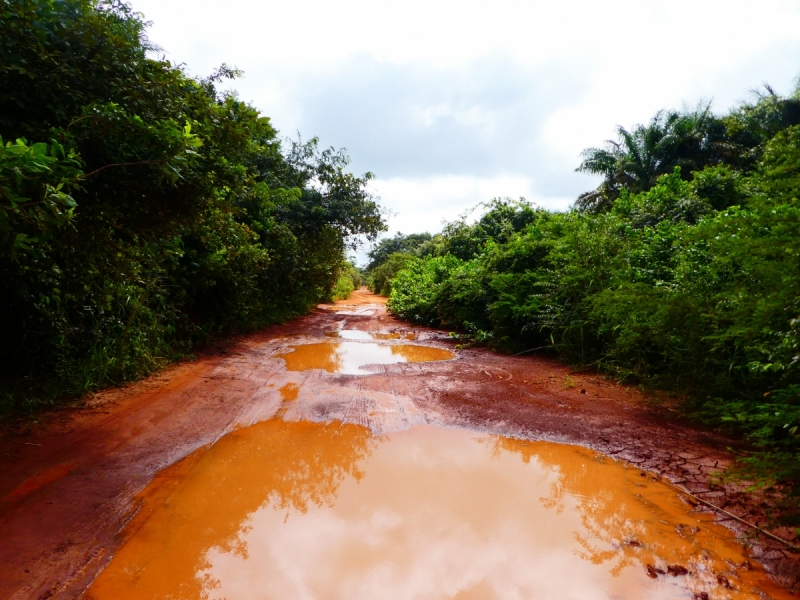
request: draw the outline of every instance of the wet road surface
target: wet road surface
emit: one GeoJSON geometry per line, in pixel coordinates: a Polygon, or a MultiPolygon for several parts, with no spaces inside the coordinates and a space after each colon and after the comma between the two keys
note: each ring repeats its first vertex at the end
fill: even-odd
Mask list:
{"type": "MultiPolygon", "coordinates": [[[[350,302],[319,309],[305,318],[242,339],[196,361],[177,365],[144,382],[97,395],[85,409],[56,412],[30,431],[7,432],[0,441],[0,596],[12,598],[77,597],[110,564],[93,589],[113,579],[114,570],[147,526],[149,515],[155,519],[175,485],[188,485],[198,464],[253,428],[301,426],[359,431],[366,440],[382,440],[377,447],[398,448],[402,440],[430,430],[454,432],[427,424],[466,429],[456,435],[484,436],[485,444],[511,445],[499,452],[520,462],[515,446],[527,439],[580,444],[592,450],[568,449],[595,461],[597,451],[629,461],[629,474],[652,487],[652,475],[660,476],[753,521],[760,517],[751,500],[731,487],[709,488],[709,476],[732,460],[726,449],[732,442],[676,421],[668,403],[655,407],[635,391],[594,375],[574,373],[567,367],[538,357],[503,357],[482,349],[455,350],[445,333],[410,326],[387,316],[377,297],[358,292],[350,302]]],[[[629,540],[619,530],[597,540],[612,562],[634,559],[630,580],[678,595],[646,596],[690,598],[708,588],[713,599],[726,588],[715,576],[727,577],[739,591],[758,582],[748,580],[748,563],[757,574],[760,560],[783,586],[797,586],[797,558],[780,546],[760,543],[749,549],[747,558],[731,556],[726,567],[708,565],[708,580],[681,576],[666,573],[672,558],[658,553],[650,540],[629,540]]],[[[252,499],[249,511],[234,510],[226,536],[197,542],[211,580],[220,581],[228,598],[243,597],[220,574],[242,559],[242,519],[255,519],[265,501],[263,484],[252,499]]],[[[344,488],[371,461],[357,457],[338,470],[344,488]]],[[[679,538],[694,527],[669,511],[668,529],[679,538]]],[[[465,597],[491,597],[485,588],[463,585],[465,597]]],[[[669,495],[690,514],[710,522],[711,516],[669,495]]],[[[566,467],[548,469],[538,479],[566,477],[566,467]]],[[[570,503],[591,493],[564,491],[570,503]]],[[[343,574],[336,589],[354,590],[343,574]]],[[[524,528],[538,526],[521,518],[510,519],[524,528]]],[[[532,503],[543,507],[544,491],[532,503]]],[[[487,576],[482,586],[504,578],[487,576]]],[[[542,465],[541,453],[527,461],[542,465]]],[[[602,459],[620,470],[624,464],[602,459]]],[[[442,587],[442,597],[455,597],[442,587]]],[[[539,549],[525,550],[534,558],[539,549]]]]}

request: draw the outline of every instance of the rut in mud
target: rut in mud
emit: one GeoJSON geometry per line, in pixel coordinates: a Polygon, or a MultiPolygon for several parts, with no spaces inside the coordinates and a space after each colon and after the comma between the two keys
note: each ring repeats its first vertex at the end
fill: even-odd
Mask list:
{"type": "Polygon", "coordinates": [[[660,475],[751,520],[759,518],[747,496],[728,488],[709,488],[709,475],[729,462],[728,441],[675,422],[666,408],[654,409],[633,391],[539,358],[500,356],[481,349],[455,351],[444,333],[412,327],[388,317],[373,295],[358,293],[347,306],[326,307],[303,319],[242,340],[218,354],[172,368],[161,377],[99,396],[93,407],[58,417],[31,433],[4,436],[0,442],[4,475],[0,484],[0,594],[13,598],[74,597],[88,588],[95,598],[199,597],[204,585],[209,597],[253,598],[253,584],[264,597],[346,597],[388,597],[375,590],[388,589],[397,597],[508,597],[513,592],[557,598],[757,598],[757,588],[778,599],[797,584],[796,557],[777,545],[762,543],[745,548],[703,511],[652,478],[660,475]]]}

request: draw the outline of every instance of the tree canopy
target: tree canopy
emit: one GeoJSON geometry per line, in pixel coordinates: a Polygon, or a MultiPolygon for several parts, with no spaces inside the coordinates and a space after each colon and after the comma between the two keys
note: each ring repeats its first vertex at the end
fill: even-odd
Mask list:
{"type": "Polygon", "coordinates": [[[625,191],[633,194],[644,192],[655,186],[659,177],[672,172],[679,166],[682,178],[689,180],[693,178],[693,173],[701,171],[706,167],[724,164],[730,165],[741,171],[748,172],[755,168],[764,143],[780,130],[800,123],[800,99],[796,94],[786,98],[779,97],[768,85],[755,103],[744,103],[725,117],[712,114],[709,104],[701,104],[696,109],[683,111],[670,110],[659,111],[647,125],[637,125],[631,130],[617,126],[617,140],[607,140],[603,146],[586,149],[583,153],[583,160],[576,170],[603,176],[603,181],[597,189],[581,194],[576,201],[576,208],[595,212],[610,210],[615,200],[625,191]]]}
{"type": "Polygon", "coordinates": [[[0,334],[3,409],[9,409],[138,377],[220,335],[253,329],[306,311],[310,305],[333,295],[341,274],[349,271],[344,256],[358,235],[373,239],[385,228],[380,208],[365,187],[372,175],[357,176],[347,171],[349,159],[344,151],[321,147],[318,139],[283,143],[269,119],[231,93],[219,92],[219,84],[242,74],[225,64],[208,77],[197,79],[157,55],[141,17],[121,0],[20,0],[0,4],[0,268],[4,291],[0,306],[8,319],[0,334]]]}
{"type": "Polygon", "coordinates": [[[431,233],[422,233],[406,235],[401,232],[397,232],[393,237],[385,238],[376,243],[368,253],[370,261],[366,267],[367,271],[371,271],[387,261],[390,256],[395,253],[412,253],[418,248],[432,239],[431,233]]]}

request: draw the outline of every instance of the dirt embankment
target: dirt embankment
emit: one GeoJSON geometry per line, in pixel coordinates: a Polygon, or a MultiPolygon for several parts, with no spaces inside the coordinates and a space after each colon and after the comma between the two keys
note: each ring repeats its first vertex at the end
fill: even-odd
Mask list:
{"type": "MultiPolygon", "coordinates": [[[[320,308],[307,317],[241,339],[193,362],[179,364],[146,381],[96,395],[84,407],[54,412],[29,429],[7,431],[0,440],[0,597],[16,598],[76,597],[108,562],[120,540],[120,531],[137,509],[133,498],[160,470],[197,449],[206,447],[233,428],[275,415],[281,405],[281,389],[298,389],[298,398],[284,419],[339,420],[362,424],[377,432],[401,429],[417,423],[432,423],[524,437],[581,444],[632,462],[749,521],[760,522],[762,510],[752,498],[729,487],[711,488],[711,476],[731,462],[731,441],[680,422],[667,404],[656,405],[633,389],[614,384],[600,376],[575,373],[566,366],[543,358],[502,356],[483,349],[460,350],[453,361],[380,365],[368,376],[352,375],[322,376],[319,371],[288,372],[280,356],[289,346],[319,341],[339,328],[402,333],[403,337],[382,342],[402,345],[412,333],[419,344],[452,349],[453,343],[444,332],[409,326],[388,316],[375,295],[361,292],[336,307],[320,308]]],[[[752,552],[787,588],[799,589],[798,557],[779,544],[766,541],[755,545],[752,552]]]]}

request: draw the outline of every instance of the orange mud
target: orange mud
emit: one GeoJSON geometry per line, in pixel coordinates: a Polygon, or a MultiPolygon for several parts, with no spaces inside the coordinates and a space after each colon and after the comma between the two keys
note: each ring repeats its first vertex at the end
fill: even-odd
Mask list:
{"type": "Polygon", "coordinates": [[[757,565],[743,569],[748,559],[731,532],[714,523],[709,515],[695,514],[668,487],[641,476],[639,470],[580,447],[516,439],[424,425],[375,438],[361,426],[269,420],[229,434],[199,456],[191,456],[167,470],[141,494],[142,508],[125,533],[125,542],[87,593],[94,600],[197,598],[237,600],[284,598],[408,599],[413,598],[523,598],[664,600],[706,595],[712,599],[757,599],[763,591],[775,598],[788,598],[757,565]]]}
{"type": "MultiPolygon", "coordinates": [[[[207,352],[196,361],[177,364],[144,381],[97,394],[80,407],[62,409],[4,429],[0,443],[0,599],[79,598],[100,574],[95,591],[110,583],[122,562],[153,533],[149,542],[158,545],[185,527],[186,535],[171,539],[184,551],[164,573],[196,590],[196,575],[220,582],[216,595],[254,597],[231,574],[264,567],[281,586],[303,583],[312,591],[325,582],[356,597],[381,584],[398,596],[414,597],[415,590],[463,590],[458,598],[504,596],[503,579],[524,590],[549,589],[536,574],[545,571],[567,591],[591,581],[606,590],[625,580],[645,597],[691,598],[690,590],[712,589],[711,600],[735,593],[713,586],[719,573],[741,593],[750,585],[769,586],[761,580],[759,563],[786,590],[800,590],[800,560],[789,548],[762,538],[744,540],[753,571],[720,562],[728,551],[733,564],[743,552],[710,524],[717,514],[680,508],[675,496],[638,473],[654,474],[747,520],[764,525],[762,498],[729,485],[712,486],[713,476],[730,463],[736,442],[681,422],[668,399],[657,403],[632,389],[538,356],[503,356],[480,348],[456,350],[446,332],[411,326],[386,314],[382,299],[362,290],[346,301],[207,352]],[[455,355],[454,359],[361,366],[356,376],[317,366],[303,371],[286,368],[299,349],[315,344],[337,345],[324,333],[350,330],[401,336],[381,339],[378,346],[391,349],[409,345],[405,335],[414,334],[415,346],[455,355]],[[351,579],[347,579],[326,539],[341,540],[351,579]],[[657,571],[676,563],[699,575],[665,575],[657,571]],[[330,539],[311,530],[309,517],[330,526],[330,539]],[[361,505],[373,515],[355,527],[352,520],[361,505]],[[627,471],[616,461],[595,459],[597,451],[636,466],[627,471]],[[503,545],[512,542],[527,566],[527,572],[503,545]],[[194,497],[184,516],[169,510],[194,497]],[[550,556],[563,556],[568,572],[551,563],[550,556]],[[591,450],[538,443],[547,441],[577,444],[591,450]],[[572,527],[584,537],[567,539],[562,533],[572,527]],[[397,561],[376,566],[379,555],[397,561]],[[636,500],[634,486],[648,503],[636,500]],[[453,515],[441,512],[447,500],[453,515]],[[703,520],[697,533],[691,519],[703,520]],[[318,541],[309,546],[302,532],[318,541]]],[[[160,585],[155,561],[143,565],[142,585],[160,585]]],[[[747,529],[722,518],[732,535],[747,535],[747,529]]],[[[772,532],[798,543],[792,530],[778,527],[772,532]]]]}
{"type": "Polygon", "coordinates": [[[455,357],[450,351],[432,347],[413,345],[382,345],[373,343],[351,342],[340,343],[317,343],[293,347],[289,352],[276,355],[286,361],[286,368],[291,371],[304,371],[314,369],[322,369],[330,373],[338,373],[356,375],[364,375],[372,373],[366,365],[384,365],[409,362],[419,362],[449,360],[455,357]]]}
{"type": "Polygon", "coordinates": [[[331,305],[321,305],[319,306],[325,308],[334,307],[348,307],[364,305],[385,305],[388,299],[389,298],[373,294],[365,287],[363,287],[353,293],[350,298],[346,300],[338,301],[331,305]]]}

